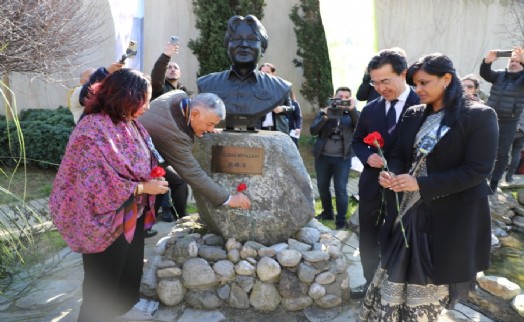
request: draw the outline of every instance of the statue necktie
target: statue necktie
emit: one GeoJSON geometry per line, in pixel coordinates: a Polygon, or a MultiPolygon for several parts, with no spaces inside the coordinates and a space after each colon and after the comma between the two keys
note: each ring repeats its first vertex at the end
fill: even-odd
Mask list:
{"type": "Polygon", "coordinates": [[[395,104],[399,101],[396,99],[391,101],[390,102],[390,107],[388,111],[386,116],[387,124],[388,134],[391,134],[395,128],[396,126],[396,115],[395,104]]]}

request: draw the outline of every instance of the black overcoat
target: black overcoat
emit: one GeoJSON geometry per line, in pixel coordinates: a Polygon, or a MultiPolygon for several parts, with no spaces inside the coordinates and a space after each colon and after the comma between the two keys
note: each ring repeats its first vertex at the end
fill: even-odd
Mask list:
{"type": "MultiPolygon", "coordinates": [[[[433,270],[431,276],[435,284],[447,284],[471,281],[477,272],[488,268],[490,260],[491,236],[491,225],[488,197],[490,191],[487,181],[492,169],[497,152],[498,132],[497,118],[493,109],[486,106],[477,105],[464,107],[459,121],[450,121],[450,131],[442,137],[433,150],[427,157],[427,176],[417,178],[424,209],[430,215],[428,225],[423,228],[431,234],[430,250],[432,255],[433,270]]],[[[388,160],[392,171],[398,174],[407,173],[414,159],[413,147],[415,136],[427,115],[426,104],[410,107],[405,113],[399,129],[398,139],[388,160]]]]}

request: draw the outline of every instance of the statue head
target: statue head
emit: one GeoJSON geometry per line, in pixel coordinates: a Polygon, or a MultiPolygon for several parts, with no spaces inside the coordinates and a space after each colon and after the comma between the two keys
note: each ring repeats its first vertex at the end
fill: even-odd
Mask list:
{"type": "Polygon", "coordinates": [[[227,49],[229,58],[234,66],[241,67],[253,67],[258,63],[260,56],[264,53],[267,48],[268,42],[268,36],[264,27],[256,17],[252,15],[249,15],[245,17],[236,15],[230,18],[228,22],[228,27],[224,39],[224,44],[227,49]]]}

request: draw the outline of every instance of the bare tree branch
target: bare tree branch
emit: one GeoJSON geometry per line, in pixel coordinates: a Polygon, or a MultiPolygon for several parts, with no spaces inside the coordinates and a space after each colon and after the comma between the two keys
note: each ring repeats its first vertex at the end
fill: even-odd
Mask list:
{"type": "Polygon", "coordinates": [[[507,33],[511,36],[513,45],[524,46],[524,0],[509,0],[507,8],[507,19],[504,26],[507,33]]]}
{"type": "Polygon", "coordinates": [[[77,58],[94,50],[94,46],[107,38],[101,31],[103,22],[98,12],[96,12],[97,6],[93,5],[85,6],[82,0],[3,0],[0,9],[0,74],[8,74],[13,72],[37,74],[50,81],[55,73],[69,73],[75,71],[79,65],[77,58]]]}

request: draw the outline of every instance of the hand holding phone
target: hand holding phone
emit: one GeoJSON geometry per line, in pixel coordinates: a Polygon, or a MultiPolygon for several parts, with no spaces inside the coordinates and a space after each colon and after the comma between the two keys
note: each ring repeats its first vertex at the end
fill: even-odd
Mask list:
{"type": "Polygon", "coordinates": [[[170,39],[170,44],[176,45],[180,43],[180,38],[177,36],[171,36],[170,39]]]}

